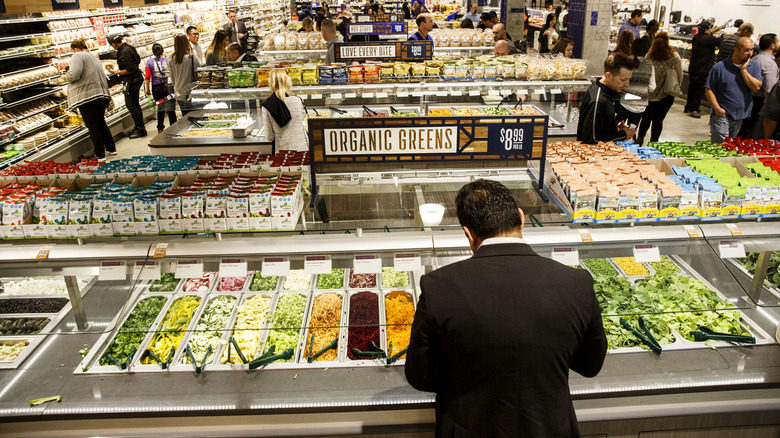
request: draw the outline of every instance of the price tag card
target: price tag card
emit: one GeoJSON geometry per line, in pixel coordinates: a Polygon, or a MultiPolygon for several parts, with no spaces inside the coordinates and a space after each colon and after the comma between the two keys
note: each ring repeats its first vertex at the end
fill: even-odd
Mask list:
{"type": "Polygon", "coordinates": [[[124,261],[107,261],[105,262],[101,262],[99,268],[98,280],[101,281],[126,280],[126,265],[124,261]]]}
{"type": "Polygon", "coordinates": [[[739,236],[743,235],[743,234],[737,225],[733,223],[727,223],[726,225],[730,232],[733,236],[739,236]]]}
{"type": "Polygon", "coordinates": [[[166,253],[168,245],[168,243],[158,243],[153,254],[153,257],[158,258],[164,257],[166,253]]]}
{"type": "Polygon", "coordinates": [[[516,89],[516,94],[521,95],[528,95],[528,90],[526,89],[518,89],[517,91],[516,89]]]}
{"type": "Polygon", "coordinates": [[[348,99],[351,98],[356,98],[357,96],[357,94],[355,93],[346,93],[345,92],[344,97],[348,99]]]}
{"type": "Polygon", "coordinates": [[[176,268],[174,276],[176,278],[198,278],[202,277],[204,271],[203,266],[202,260],[194,259],[190,259],[188,260],[177,260],[176,268]]]}
{"type": "MultiPolygon", "coordinates": [[[[376,98],[386,98],[388,97],[388,93],[386,92],[377,92],[376,94],[376,98]]],[[[365,93],[364,96],[365,98],[365,93]]]]}
{"type": "Polygon", "coordinates": [[[285,276],[289,274],[290,270],[290,262],[288,257],[267,257],[263,258],[261,270],[262,276],[285,276]]]}
{"type": "Polygon", "coordinates": [[[496,90],[492,89],[488,91],[488,95],[491,96],[499,96],[500,94],[499,90],[496,90]]]}
{"type": "Polygon", "coordinates": [[[736,241],[719,241],[719,249],[720,257],[724,259],[731,258],[742,258],[746,257],[745,249],[743,243],[736,241]]]}
{"type": "Polygon", "coordinates": [[[562,94],[562,90],[558,88],[553,88],[555,89],[551,89],[550,92],[553,95],[557,95],[562,94]]]}
{"type": "Polygon", "coordinates": [[[363,92],[362,94],[362,98],[371,99],[375,98],[374,97],[374,93],[372,92],[363,92]]]}
{"type": "Polygon", "coordinates": [[[358,274],[369,273],[376,273],[381,272],[381,258],[376,255],[356,255],[353,261],[353,269],[354,273],[358,274]]]}
{"type": "Polygon", "coordinates": [[[690,238],[700,238],[701,236],[697,229],[692,225],[685,225],[684,227],[690,238]]]}
{"type": "Polygon", "coordinates": [[[656,245],[648,244],[644,244],[640,245],[635,245],[633,250],[634,257],[636,262],[640,263],[647,262],[660,262],[661,258],[659,249],[656,245]]]}
{"type": "Polygon", "coordinates": [[[310,256],[304,256],[304,272],[307,274],[329,274],[332,269],[332,263],[331,256],[327,255],[314,255],[310,256]]]}
{"type": "Polygon", "coordinates": [[[137,261],[134,266],[133,277],[143,280],[156,280],[160,278],[161,274],[161,267],[158,261],[137,261]]]}
{"type": "Polygon", "coordinates": [[[444,91],[438,91],[434,94],[437,96],[441,97],[445,97],[449,95],[449,94],[446,90],[444,91]]]}
{"type": "Polygon", "coordinates": [[[479,90],[469,90],[468,96],[480,96],[481,94],[479,90]]]}
{"type": "Polygon", "coordinates": [[[538,89],[534,90],[534,93],[538,95],[543,95],[545,94],[545,90],[543,89],[538,89]]]}
{"type": "Polygon", "coordinates": [[[423,96],[423,92],[419,91],[415,91],[410,94],[414,97],[421,97],[423,96]]]}
{"type": "Polygon", "coordinates": [[[342,99],[342,94],[340,93],[333,93],[329,96],[333,99],[342,99]]]}
{"type": "Polygon", "coordinates": [[[585,243],[589,243],[593,242],[593,238],[588,230],[579,230],[579,233],[583,242],[585,243]]]}
{"type": "Polygon", "coordinates": [[[574,266],[578,265],[580,260],[578,250],[575,248],[553,248],[551,255],[552,255],[552,259],[562,264],[569,266],[574,266]]]}
{"type": "Polygon", "coordinates": [[[47,259],[50,253],[51,247],[52,246],[43,246],[38,252],[35,257],[36,260],[40,260],[47,259]]]}
{"type": "Polygon", "coordinates": [[[304,100],[308,99],[308,95],[304,94],[300,94],[302,95],[297,95],[303,100],[304,100]]]}
{"type": "Polygon", "coordinates": [[[247,274],[247,263],[246,259],[240,258],[224,258],[226,259],[221,259],[219,267],[219,273],[220,277],[245,277],[247,274]]]}
{"type": "Polygon", "coordinates": [[[400,97],[408,97],[409,95],[410,94],[406,91],[398,91],[397,96],[400,97]]]}
{"type": "Polygon", "coordinates": [[[422,269],[421,258],[420,253],[395,253],[394,256],[394,269],[397,271],[417,271],[422,269]]]}
{"type": "Polygon", "coordinates": [[[499,90],[501,96],[505,97],[511,95],[511,90],[505,89],[501,89],[503,90],[499,90]]]}
{"type": "Polygon", "coordinates": [[[450,92],[450,95],[454,97],[461,96],[462,96],[462,91],[460,90],[454,90],[450,92]]]}
{"type": "Polygon", "coordinates": [[[312,94],[311,97],[311,99],[322,99],[322,94],[312,94]]]}

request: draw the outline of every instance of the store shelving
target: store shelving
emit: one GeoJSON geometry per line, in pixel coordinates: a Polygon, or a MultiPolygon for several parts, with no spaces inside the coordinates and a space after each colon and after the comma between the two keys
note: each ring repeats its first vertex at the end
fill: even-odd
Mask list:
{"type": "Polygon", "coordinates": [[[0,89],[0,92],[5,93],[31,87],[49,82],[62,76],[62,74],[58,74],[53,76],[24,84],[12,87],[4,88],[0,89]]]}
{"type": "Polygon", "coordinates": [[[62,90],[65,86],[57,86],[57,87],[50,89],[39,94],[15,101],[8,103],[4,103],[0,104],[0,108],[10,108],[26,103],[30,102],[39,98],[46,97],[51,95],[62,90]]]}

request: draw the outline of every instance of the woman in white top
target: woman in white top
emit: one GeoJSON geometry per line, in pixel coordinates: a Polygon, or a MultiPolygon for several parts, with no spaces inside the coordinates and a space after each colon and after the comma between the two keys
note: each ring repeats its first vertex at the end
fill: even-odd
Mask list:
{"type": "Polygon", "coordinates": [[[669,72],[673,72],[677,80],[678,87],[682,83],[683,75],[681,59],[679,55],[669,44],[669,39],[666,31],[657,34],[646,57],[653,65],[656,87],[650,91],[648,98],[649,101],[636,134],[638,144],[642,144],[646,133],[652,122],[650,142],[658,142],[663,128],[663,122],[674,101],[674,95],[668,94],[664,91],[669,72]]]}
{"type": "Polygon", "coordinates": [[[291,94],[292,83],[290,78],[284,69],[274,69],[269,74],[269,87],[272,94],[263,103],[261,109],[261,117],[264,128],[266,141],[275,141],[275,150],[289,150],[304,151],[308,150],[308,138],[303,124],[304,114],[303,100],[291,94]]]}

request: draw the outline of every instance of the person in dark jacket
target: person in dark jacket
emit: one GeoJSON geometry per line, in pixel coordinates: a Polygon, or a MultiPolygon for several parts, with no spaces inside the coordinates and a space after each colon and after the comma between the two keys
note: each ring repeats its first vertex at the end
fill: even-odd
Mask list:
{"type": "Polygon", "coordinates": [[[410,20],[412,17],[411,8],[410,10],[409,3],[405,1],[402,6],[402,11],[404,15],[404,20],[410,20]]]}
{"type": "Polygon", "coordinates": [[[617,123],[615,105],[619,100],[620,94],[629,84],[635,64],[632,58],[621,53],[611,53],[604,62],[604,76],[589,88],[582,100],[580,108],[580,115],[577,128],[577,140],[590,144],[595,144],[599,142],[620,141],[633,138],[636,128],[631,128],[623,122],[617,123]]]}
{"type": "Polygon", "coordinates": [[[570,394],[569,369],[587,377],[594,377],[601,369],[607,350],[607,341],[602,324],[601,309],[596,298],[590,274],[540,256],[522,239],[524,217],[509,189],[497,181],[479,179],[462,187],[455,198],[457,215],[474,254],[471,258],[439,268],[423,276],[420,281],[421,292],[412,326],[405,367],[406,379],[415,389],[436,393],[436,437],[567,437],[580,436],[570,394]]]}
{"type": "Polygon", "coordinates": [[[143,117],[143,112],[139,102],[140,90],[144,83],[143,73],[140,68],[141,59],[134,47],[124,42],[124,36],[118,35],[110,38],[109,44],[117,51],[117,63],[119,70],[114,72],[120,76],[123,82],[124,92],[125,104],[134,122],[135,127],[129,135],[129,138],[134,138],[145,137],[147,134],[143,117]]]}
{"type": "Polygon", "coordinates": [[[684,110],[689,116],[696,118],[700,118],[699,108],[701,101],[705,94],[705,86],[707,77],[715,63],[716,57],[715,51],[722,44],[723,38],[714,37],[712,33],[720,29],[712,29],[711,24],[706,21],[702,21],[698,27],[698,33],[692,39],[692,49],[689,67],[689,83],[686,104],[684,110]]]}
{"type": "Polygon", "coordinates": [[[246,51],[240,43],[233,43],[227,47],[226,52],[226,57],[227,61],[232,62],[256,62],[257,58],[252,55],[247,53],[246,51]]]}

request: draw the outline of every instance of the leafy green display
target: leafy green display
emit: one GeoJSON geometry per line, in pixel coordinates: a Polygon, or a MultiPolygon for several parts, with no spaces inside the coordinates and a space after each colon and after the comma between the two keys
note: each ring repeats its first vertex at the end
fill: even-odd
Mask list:
{"type": "Polygon", "coordinates": [[[397,271],[392,267],[386,267],[382,269],[382,286],[391,288],[402,287],[409,287],[409,277],[407,272],[403,271],[397,271]]]}
{"type": "Polygon", "coordinates": [[[590,270],[594,277],[600,276],[613,277],[618,277],[619,275],[616,269],[605,259],[582,259],[582,263],[590,270]]]}
{"type": "Polygon", "coordinates": [[[123,362],[128,358],[133,348],[137,348],[143,341],[149,329],[162,309],[166,301],[165,297],[149,297],[140,301],[120,329],[118,333],[100,360],[100,365],[111,365],[106,356],[110,354],[118,361],[123,362]]]}
{"type": "Polygon", "coordinates": [[[175,290],[179,283],[179,279],[176,279],[172,273],[163,273],[159,279],[152,282],[149,291],[152,292],[171,292],[175,290]]]}
{"type": "Polygon", "coordinates": [[[649,263],[658,275],[667,275],[676,274],[680,272],[680,268],[666,256],[662,256],[661,262],[651,262],[649,263]]]}
{"type": "Polygon", "coordinates": [[[278,282],[278,277],[274,276],[263,276],[258,272],[256,272],[253,278],[252,283],[250,286],[250,291],[271,291],[275,290],[278,282]]]}
{"type": "MultiPolygon", "coordinates": [[[[766,281],[767,281],[774,287],[780,287],[780,251],[773,252],[769,262],[766,281]]],[[[755,274],[755,269],[759,254],[758,252],[752,252],[747,255],[746,259],[743,259],[743,265],[751,274],[755,274]]]]}
{"type": "Polygon", "coordinates": [[[343,289],[344,285],[344,269],[340,269],[336,268],[331,270],[330,274],[319,274],[317,277],[317,289],[343,289]]]}

